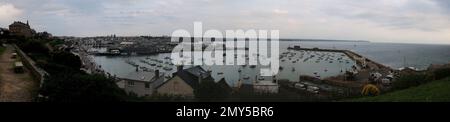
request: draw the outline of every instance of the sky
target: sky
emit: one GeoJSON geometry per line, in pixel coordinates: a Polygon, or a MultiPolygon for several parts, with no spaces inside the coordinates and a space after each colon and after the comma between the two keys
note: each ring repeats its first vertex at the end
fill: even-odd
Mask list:
{"type": "Polygon", "coordinates": [[[328,39],[351,40],[365,40],[375,42],[446,44],[450,44],[450,0],[444,0],[0,0],[0,27],[7,28],[13,21],[18,20],[25,22],[29,21],[32,27],[38,31],[46,31],[58,36],[102,36],[114,34],[121,36],[151,35],[155,36],[164,35],[171,35],[176,29],[184,29],[193,32],[193,23],[199,21],[203,23],[203,30],[214,29],[222,31],[239,29],[248,30],[252,29],[279,30],[281,38],[328,39]]]}

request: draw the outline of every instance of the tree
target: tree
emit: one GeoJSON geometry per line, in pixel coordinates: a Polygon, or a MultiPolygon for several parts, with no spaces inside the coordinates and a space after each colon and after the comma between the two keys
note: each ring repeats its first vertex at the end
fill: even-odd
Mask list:
{"type": "Polygon", "coordinates": [[[203,101],[219,101],[229,97],[231,93],[231,91],[215,82],[214,83],[214,79],[210,78],[206,78],[208,79],[203,80],[199,85],[194,91],[195,96],[198,100],[203,101]]]}
{"type": "Polygon", "coordinates": [[[81,59],[77,56],[73,54],[68,52],[61,51],[59,52],[52,53],[52,60],[50,60],[54,63],[60,64],[72,68],[76,70],[80,69],[82,64],[81,61],[81,59]]]}
{"type": "Polygon", "coordinates": [[[110,102],[125,101],[127,96],[125,92],[116,85],[114,80],[105,77],[101,75],[90,75],[78,73],[67,71],[63,71],[59,73],[46,78],[40,92],[43,95],[47,97],[46,101],[55,102],[110,102]]]}

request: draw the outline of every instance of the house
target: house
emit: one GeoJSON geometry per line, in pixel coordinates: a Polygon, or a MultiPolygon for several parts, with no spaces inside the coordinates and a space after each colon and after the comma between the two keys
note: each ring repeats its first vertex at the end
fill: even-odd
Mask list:
{"type": "Polygon", "coordinates": [[[279,91],[279,87],[278,80],[274,77],[273,77],[269,79],[262,79],[262,76],[259,77],[261,78],[256,79],[253,83],[253,89],[255,93],[278,93],[279,91]]]}
{"type": "Polygon", "coordinates": [[[139,96],[139,97],[144,96],[148,96],[152,95],[155,91],[155,86],[158,86],[164,82],[164,77],[163,73],[162,76],[157,69],[156,71],[152,72],[145,72],[141,71],[129,73],[125,78],[120,78],[119,82],[117,82],[118,86],[123,89],[129,94],[133,94],[139,96]]]}
{"type": "Polygon", "coordinates": [[[204,70],[204,69],[199,66],[192,67],[187,69],[183,69],[180,65],[177,72],[172,75],[174,76],[162,84],[158,86],[157,85],[156,92],[159,94],[172,95],[176,95],[188,97],[194,97],[194,89],[198,88],[199,84],[204,80],[213,80],[210,74],[211,73],[204,70]]]}
{"type": "Polygon", "coordinates": [[[226,91],[224,92],[231,93],[233,89],[229,86],[231,85],[228,85],[228,84],[225,79],[226,78],[222,78],[221,81],[220,79],[218,83],[217,81],[218,86],[222,89],[226,91]]]}
{"type": "Polygon", "coordinates": [[[9,30],[5,28],[0,28],[0,37],[4,37],[8,35],[9,35],[9,30]]]}
{"type": "Polygon", "coordinates": [[[10,35],[15,36],[19,36],[30,37],[35,35],[36,33],[36,31],[30,28],[30,26],[27,20],[27,23],[25,23],[18,21],[16,21],[14,22],[10,25],[9,26],[10,35]]]}

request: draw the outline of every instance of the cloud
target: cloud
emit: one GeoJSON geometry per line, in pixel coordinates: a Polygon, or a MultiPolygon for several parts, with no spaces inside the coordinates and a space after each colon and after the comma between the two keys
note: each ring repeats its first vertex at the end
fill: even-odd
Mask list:
{"type": "Polygon", "coordinates": [[[382,27],[394,29],[411,29],[423,31],[439,31],[448,29],[450,27],[449,16],[444,14],[440,14],[435,3],[425,0],[380,0],[379,2],[375,2],[371,0],[367,0],[370,2],[353,2],[350,4],[333,4],[329,6],[323,8],[323,10],[327,15],[331,16],[338,17],[351,21],[366,21],[378,25],[382,27]]]}
{"type": "Polygon", "coordinates": [[[12,4],[6,3],[0,3],[0,25],[7,25],[11,23],[12,23],[13,20],[17,18],[22,14],[22,10],[21,10],[17,8],[12,4]]]}
{"type": "Polygon", "coordinates": [[[191,30],[193,21],[202,21],[205,29],[225,30],[230,29],[278,29],[282,38],[313,38],[346,39],[401,42],[413,40],[426,40],[430,42],[450,40],[450,2],[446,0],[338,0],[217,0],[35,0],[5,0],[7,4],[0,3],[0,23],[3,28],[16,19],[23,21],[28,20],[39,31],[47,31],[59,35],[94,36],[113,34],[130,36],[139,35],[170,35],[173,30],[180,29],[191,30]]]}
{"type": "Polygon", "coordinates": [[[274,8],[273,13],[278,14],[287,14],[290,12],[286,10],[275,9],[274,8]]]}
{"type": "Polygon", "coordinates": [[[448,0],[431,0],[440,6],[444,11],[445,12],[448,14],[450,13],[450,1],[448,0]]]}

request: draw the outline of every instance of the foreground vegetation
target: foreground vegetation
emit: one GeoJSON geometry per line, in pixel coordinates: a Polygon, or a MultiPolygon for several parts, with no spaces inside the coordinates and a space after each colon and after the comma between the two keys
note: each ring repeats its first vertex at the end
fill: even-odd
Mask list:
{"type": "Polygon", "coordinates": [[[22,41],[18,41],[14,42],[28,55],[34,60],[36,61],[37,65],[42,68],[48,73],[41,88],[40,87],[39,93],[45,97],[40,99],[40,101],[61,102],[105,102],[126,101],[130,98],[124,91],[117,86],[114,80],[102,75],[96,75],[88,74],[80,70],[82,64],[80,58],[69,51],[71,50],[50,50],[49,48],[62,44],[61,40],[36,38],[17,38],[22,41]]]}
{"type": "Polygon", "coordinates": [[[0,55],[2,55],[6,48],[1,46],[0,47],[0,55]]]}
{"type": "Polygon", "coordinates": [[[426,71],[403,75],[397,78],[394,82],[391,89],[384,94],[379,96],[371,97],[365,97],[347,100],[343,101],[368,102],[445,102],[450,102],[450,67],[448,66],[435,69],[430,69],[426,71]]]}
{"type": "Polygon", "coordinates": [[[413,87],[407,89],[396,91],[379,96],[373,97],[367,97],[355,99],[349,101],[362,102],[450,102],[450,77],[440,80],[432,81],[428,83],[419,86],[413,87]]]}

